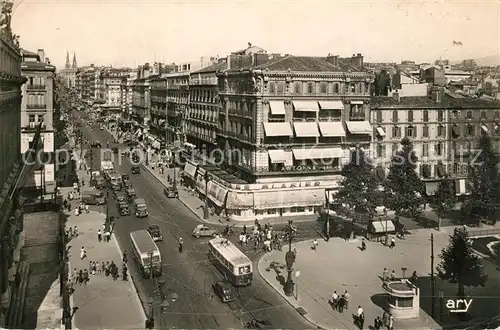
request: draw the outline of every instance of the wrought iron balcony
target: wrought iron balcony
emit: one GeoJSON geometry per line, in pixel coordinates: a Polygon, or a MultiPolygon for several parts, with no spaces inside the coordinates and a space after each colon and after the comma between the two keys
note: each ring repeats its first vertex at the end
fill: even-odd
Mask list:
{"type": "Polygon", "coordinates": [[[46,85],[28,85],[27,84],[26,89],[31,91],[32,90],[38,90],[43,91],[41,90],[46,90],[46,85]]]}
{"type": "Polygon", "coordinates": [[[26,107],[28,109],[47,109],[47,105],[45,104],[27,104],[26,107]]]}

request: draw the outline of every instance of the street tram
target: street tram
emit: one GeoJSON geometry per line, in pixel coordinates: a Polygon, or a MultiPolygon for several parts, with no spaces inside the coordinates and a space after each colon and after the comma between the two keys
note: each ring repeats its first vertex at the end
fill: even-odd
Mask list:
{"type": "Polygon", "coordinates": [[[162,272],[162,260],[160,250],[147,230],[139,230],[130,233],[130,238],[132,250],[132,256],[143,278],[160,277],[162,272]]]}
{"type": "Polygon", "coordinates": [[[209,247],[209,258],[216,267],[229,282],[236,286],[247,286],[252,283],[253,275],[253,268],[252,261],[230,241],[224,238],[217,237],[209,241],[208,245],[209,247]]]}

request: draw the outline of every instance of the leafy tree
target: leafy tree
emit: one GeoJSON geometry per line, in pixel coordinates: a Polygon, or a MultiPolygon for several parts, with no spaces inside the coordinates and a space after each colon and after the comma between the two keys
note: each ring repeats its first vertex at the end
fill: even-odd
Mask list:
{"type": "Polygon", "coordinates": [[[462,298],[465,294],[465,286],[483,286],[487,283],[488,278],[478,257],[473,251],[472,247],[472,243],[465,228],[456,228],[450,238],[449,246],[443,248],[439,256],[441,261],[437,268],[440,277],[452,284],[458,284],[458,296],[462,298]]]}
{"type": "Polygon", "coordinates": [[[335,196],[337,203],[345,205],[351,211],[354,220],[359,220],[366,223],[372,221],[376,213],[375,209],[378,204],[378,182],[373,172],[373,167],[365,152],[361,148],[357,148],[351,154],[350,162],[345,165],[342,170],[343,179],[342,179],[338,193],[335,196]]]}
{"type": "Polygon", "coordinates": [[[406,216],[415,219],[421,214],[422,210],[421,206],[425,202],[423,197],[425,190],[425,186],[416,172],[418,159],[414,152],[412,142],[406,137],[401,140],[402,148],[393,156],[387,177],[384,183],[385,206],[389,209],[394,211],[397,219],[402,216],[406,216]]]}
{"type": "Polygon", "coordinates": [[[495,217],[500,206],[500,179],[499,172],[497,167],[500,161],[499,155],[494,150],[490,136],[486,135],[482,135],[479,141],[478,156],[472,159],[469,165],[469,173],[468,175],[470,187],[470,194],[463,206],[462,211],[468,218],[485,219],[495,222],[495,217]]]}
{"type": "Polygon", "coordinates": [[[445,214],[449,213],[454,207],[457,201],[454,184],[448,176],[444,176],[439,183],[437,188],[434,194],[430,199],[430,205],[436,213],[438,217],[438,229],[442,228],[441,227],[441,220],[445,214]]]}

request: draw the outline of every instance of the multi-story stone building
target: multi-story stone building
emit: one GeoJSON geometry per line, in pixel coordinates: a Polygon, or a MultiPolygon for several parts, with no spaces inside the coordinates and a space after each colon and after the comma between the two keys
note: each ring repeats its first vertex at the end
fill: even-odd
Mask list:
{"type": "Polygon", "coordinates": [[[123,69],[107,68],[99,72],[99,100],[101,104],[100,106],[101,114],[106,117],[113,116],[119,117],[121,116],[123,100],[122,101],[123,93],[123,88],[126,83],[130,70],[126,68],[123,69]]]}
{"type": "Polygon", "coordinates": [[[147,126],[150,120],[150,109],[151,105],[150,96],[150,76],[152,76],[152,70],[150,65],[147,62],[144,66],[140,66],[137,71],[137,77],[134,81],[132,87],[132,109],[131,118],[138,122],[141,126],[147,126]]]}
{"type": "Polygon", "coordinates": [[[225,70],[227,66],[227,58],[214,59],[217,63],[210,66],[194,72],[190,74],[190,90],[189,94],[190,98],[190,102],[189,111],[186,120],[186,134],[187,142],[195,146],[197,150],[204,151],[210,154],[217,146],[217,136],[219,112],[220,105],[218,93],[218,82],[216,73],[221,70],[225,70]]]}
{"type": "Polygon", "coordinates": [[[79,69],[77,74],[76,83],[77,92],[81,99],[88,101],[92,101],[95,100],[95,90],[96,92],[95,77],[97,70],[98,72],[97,68],[92,65],[91,66],[79,69]]]}
{"type": "Polygon", "coordinates": [[[67,51],[66,57],[66,61],[64,69],[59,72],[59,75],[63,78],[65,82],[67,87],[71,89],[77,89],[77,81],[78,67],[75,52],[73,55],[73,60],[71,65],[70,62],[69,54],[67,51]]]}
{"type": "Polygon", "coordinates": [[[437,187],[439,180],[447,175],[456,179],[455,183],[458,194],[465,194],[468,163],[479,138],[481,134],[490,134],[499,148],[500,135],[496,133],[500,119],[500,103],[487,101],[461,96],[441,87],[429,87],[428,96],[400,97],[395,92],[392,96],[372,98],[372,120],[374,133],[373,152],[374,163],[378,176],[383,178],[387,173],[392,157],[400,147],[400,142],[403,137],[411,138],[416,155],[419,159],[417,166],[417,171],[426,184],[427,193],[432,194],[437,187]]]}
{"type": "MultiPolygon", "coordinates": [[[[151,112],[150,110],[151,117],[150,126],[150,131],[153,135],[157,136],[159,141],[161,141],[165,144],[167,140],[166,135],[166,129],[167,101],[167,80],[164,74],[153,76],[150,81],[151,89],[151,112]]],[[[157,144],[154,146],[158,146],[157,144]]]]}
{"type": "Polygon", "coordinates": [[[26,80],[21,74],[21,56],[18,41],[14,36],[9,24],[12,7],[12,2],[6,2],[2,12],[8,20],[3,22],[0,26],[0,148],[0,235],[3,238],[0,243],[0,298],[2,302],[0,306],[0,326],[5,328],[6,315],[9,308],[11,289],[15,287],[13,276],[16,271],[17,264],[13,262],[13,253],[17,240],[12,236],[17,235],[19,231],[13,231],[12,225],[19,225],[14,220],[20,217],[14,217],[19,211],[15,204],[15,196],[23,169],[22,159],[20,151],[21,139],[21,86],[26,80]]]}
{"type": "Polygon", "coordinates": [[[122,105],[123,112],[122,115],[124,118],[129,119],[132,113],[133,93],[133,88],[134,82],[137,78],[137,71],[131,71],[122,89],[124,94],[122,105]]]}
{"type": "MultiPolygon", "coordinates": [[[[22,58],[22,62],[21,66],[22,74],[27,80],[22,89],[23,98],[21,108],[21,139],[20,143],[21,153],[25,152],[31,148],[37,130],[41,129],[40,133],[45,153],[54,153],[53,107],[54,97],[54,78],[56,69],[45,56],[43,49],[39,49],[37,53],[30,52],[26,50],[21,50],[22,58]]],[[[45,164],[42,186],[48,189],[55,189],[55,169],[54,164],[45,164]]]]}
{"type": "Polygon", "coordinates": [[[251,219],[278,216],[317,214],[325,205],[326,193],[338,188],[342,163],[349,160],[351,149],[357,146],[365,148],[369,156],[372,134],[372,128],[369,121],[369,98],[373,76],[363,70],[363,56],[359,53],[351,58],[327,57],[284,56],[260,53],[247,55],[231,54],[227,61],[227,69],[217,72],[221,108],[219,112],[217,140],[218,151],[208,157],[222,163],[222,168],[188,163],[184,171],[187,176],[192,176],[198,187],[205,187],[206,171],[209,179],[207,195],[213,204],[230,217],[237,219],[251,219]]]}
{"type": "Polygon", "coordinates": [[[166,132],[167,144],[172,144],[176,146],[179,146],[185,143],[185,137],[186,127],[185,120],[187,117],[190,96],[189,94],[190,64],[185,64],[179,71],[167,74],[165,75],[166,81],[166,132]]]}

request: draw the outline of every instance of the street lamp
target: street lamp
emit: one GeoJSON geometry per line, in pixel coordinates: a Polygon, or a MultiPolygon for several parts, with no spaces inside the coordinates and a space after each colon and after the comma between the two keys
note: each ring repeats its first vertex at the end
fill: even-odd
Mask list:
{"type": "Polygon", "coordinates": [[[291,247],[293,234],[294,234],[294,230],[292,224],[293,222],[290,220],[285,230],[288,235],[288,239],[289,249],[285,255],[285,259],[287,270],[287,279],[285,285],[285,294],[288,296],[293,296],[294,292],[294,284],[292,279],[293,265],[295,261],[297,255],[293,252],[291,247]]]}

